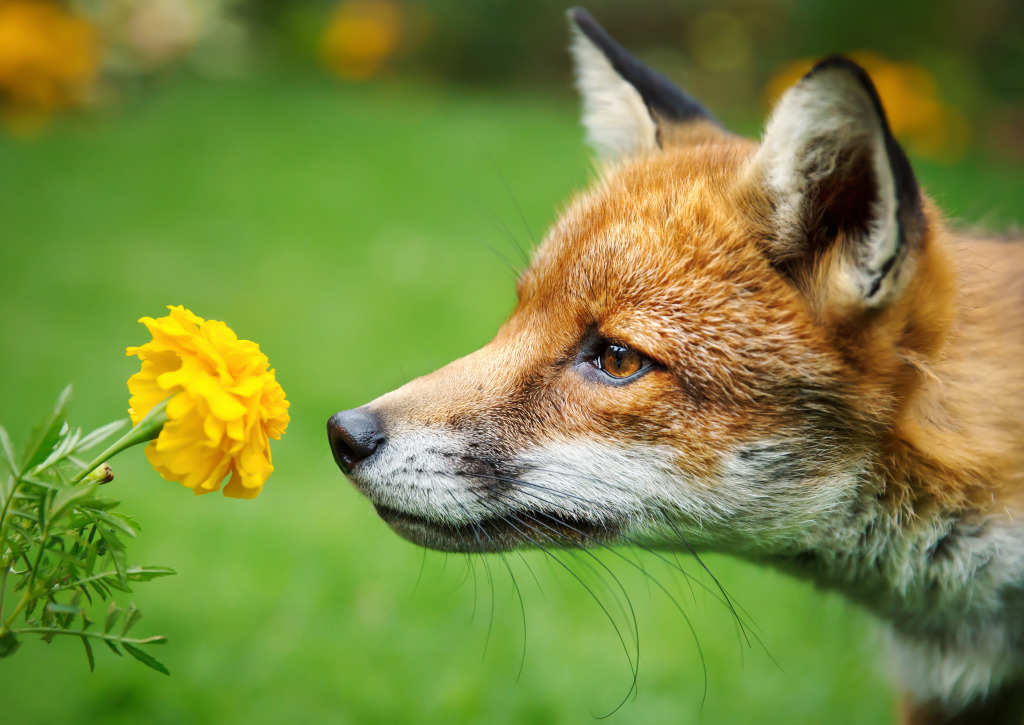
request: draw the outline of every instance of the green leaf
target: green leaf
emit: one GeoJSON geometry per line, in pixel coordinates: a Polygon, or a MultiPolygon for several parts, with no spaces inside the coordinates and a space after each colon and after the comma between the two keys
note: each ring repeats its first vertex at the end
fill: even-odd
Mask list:
{"type": "Polygon", "coordinates": [[[91,580],[88,584],[98,595],[102,601],[106,601],[110,595],[109,587],[107,587],[105,583],[99,580],[91,580]]]}
{"type": "Polygon", "coordinates": [[[105,425],[85,435],[78,443],[75,449],[76,452],[89,450],[97,445],[104,440],[120,430],[131,422],[127,419],[122,419],[105,425]]]}
{"type": "Polygon", "coordinates": [[[88,512],[92,513],[96,511],[110,511],[120,504],[120,501],[102,498],[98,498],[92,502],[85,508],[88,512]]]}
{"type": "Polygon", "coordinates": [[[5,428],[0,424],[0,456],[3,460],[13,472],[16,467],[16,459],[12,442],[5,428]]]}
{"type": "Polygon", "coordinates": [[[71,395],[71,388],[69,384],[61,393],[49,418],[35,427],[24,452],[22,470],[27,470],[32,468],[47,457],[57,441],[64,425],[65,411],[71,395]]]}
{"type": "Polygon", "coordinates": [[[91,485],[84,486],[75,486],[64,488],[57,494],[51,506],[51,518],[56,519],[68,509],[74,503],[95,494],[95,487],[91,485]]]}
{"type": "Polygon", "coordinates": [[[35,523],[39,523],[39,517],[34,513],[14,508],[10,508],[8,511],[8,515],[15,516],[29,520],[35,523]]]}
{"type": "Polygon", "coordinates": [[[15,492],[18,480],[13,473],[0,480],[0,505],[7,505],[7,503],[15,492]]]}
{"type": "Polygon", "coordinates": [[[104,639],[103,641],[117,656],[122,656],[122,654],[117,647],[112,641],[104,639]]]}
{"type": "Polygon", "coordinates": [[[114,533],[99,526],[98,530],[104,543],[107,545],[110,557],[117,571],[119,582],[123,588],[127,588],[126,561],[124,545],[119,541],[114,533]]]}
{"type": "Polygon", "coordinates": [[[83,635],[81,638],[88,662],[90,671],[91,672],[95,672],[95,662],[92,648],[88,637],[83,635]]]}
{"type": "Polygon", "coordinates": [[[52,481],[48,481],[37,476],[26,475],[21,478],[22,481],[48,490],[59,491],[63,490],[67,487],[52,481]]]}
{"type": "Polygon", "coordinates": [[[88,545],[86,555],[83,561],[83,568],[86,575],[91,576],[94,572],[98,549],[99,545],[99,541],[95,541],[88,545]]]}
{"type": "Polygon", "coordinates": [[[132,602],[125,614],[125,618],[122,625],[120,636],[122,637],[126,636],[128,632],[141,617],[141,613],[132,602]]]}
{"type": "Polygon", "coordinates": [[[148,581],[157,578],[176,574],[175,570],[168,567],[146,566],[140,566],[136,565],[130,567],[126,570],[127,578],[131,581],[148,581]]]}
{"type": "Polygon", "coordinates": [[[82,568],[83,563],[79,556],[54,548],[48,550],[48,554],[55,557],[65,563],[70,569],[70,571],[62,572],[66,574],[75,574],[76,570],[82,568]]]}
{"type": "Polygon", "coordinates": [[[63,613],[76,615],[83,614],[82,610],[77,606],[50,601],[46,606],[47,610],[54,613],[63,613]]]}
{"type": "Polygon", "coordinates": [[[116,606],[116,604],[112,601],[107,613],[104,624],[104,633],[106,634],[110,632],[120,617],[122,610],[116,606]]]}
{"type": "Polygon", "coordinates": [[[41,462],[34,466],[34,470],[42,471],[49,468],[69,455],[74,449],[81,435],[81,430],[77,428],[69,429],[66,425],[61,428],[57,443],[47,457],[41,462]]]}
{"type": "Polygon", "coordinates": [[[128,653],[137,660],[157,671],[169,676],[170,674],[166,667],[152,656],[126,642],[120,643],[128,653]]]}
{"type": "Polygon", "coordinates": [[[114,512],[106,512],[90,507],[89,512],[95,520],[101,521],[114,528],[118,529],[125,534],[134,538],[137,533],[135,529],[126,522],[131,521],[130,517],[114,512]]]}

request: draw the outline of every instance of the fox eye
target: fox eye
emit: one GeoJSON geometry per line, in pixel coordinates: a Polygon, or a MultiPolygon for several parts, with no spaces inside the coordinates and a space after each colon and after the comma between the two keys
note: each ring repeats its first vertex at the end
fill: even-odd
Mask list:
{"type": "Polygon", "coordinates": [[[607,374],[615,378],[627,378],[637,373],[645,366],[646,360],[643,356],[628,347],[610,342],[602,350],[597,359],[598,367],[607,374]]]}

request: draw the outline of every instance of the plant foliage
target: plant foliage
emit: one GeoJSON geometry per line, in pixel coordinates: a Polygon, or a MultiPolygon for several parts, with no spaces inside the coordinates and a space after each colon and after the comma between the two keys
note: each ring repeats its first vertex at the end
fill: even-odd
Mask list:
{"type": "Polygon", "coordinates": [[[168,675],[167,668],[139,646],[166,643],[165,636],[135,637],[129,635],[141,616],[134,604],[122,607],[114,597],[131,592],[133,584],[176,573],[167,567],[141,566],[129,563],[125,541],[136,537],[139,527],[132,517],[117,510],[118,502],[100,496],[103,485],[113,478],[109,467],[102,460],[89,463],[80,456],[112,436],[127,424],[127,420],[111,423],[87,434],[66,424],[65,417],[71,387],[63,390],[50,416],[34,430],[24,451],[18,456],[5,429],[0,425],[0,659],[16,653],[25,635],[38,634],[47,643],[60,634],[80,638],[91,671],[95,667],[93,644],[101,642],[119,656],[124,652],[151,668],[168,675]]]}

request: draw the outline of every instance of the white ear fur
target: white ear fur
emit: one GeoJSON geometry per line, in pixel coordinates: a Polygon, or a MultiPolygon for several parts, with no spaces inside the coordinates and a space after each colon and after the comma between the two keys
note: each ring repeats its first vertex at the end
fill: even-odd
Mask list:
{"type": "Polygon", "coordinates": [[[602,160],[613,160],[657,150],[657,127],[640,93],[617,73],[605,55],[579,28],[573,25],[571,50],[576,70],[576,80],[583,104],[583,124],[587,132],[587,141],[602,160]]]}
{"type": "Polygon", "coordinates": [[[907,274],[901,269],[906,247],[901,235],[897,189],[887,149],[885,121],[863,84],[844,67],[830,67],[811,73],[786,93],[774,109],[755,163],[775,201],[774,224],[778,237],[778,253],[782,259],[797,257],[815,221],[809,206],[816,185],[826,182],[841,186],[845,166],[854,163],[853,159],[869,159],[877,195],[863,219],[865,232],[852,246],[848,255],[842,255],[831,277],[829,295],[833,301],[857,306],[880,307],[898,293],[907,274]]]}

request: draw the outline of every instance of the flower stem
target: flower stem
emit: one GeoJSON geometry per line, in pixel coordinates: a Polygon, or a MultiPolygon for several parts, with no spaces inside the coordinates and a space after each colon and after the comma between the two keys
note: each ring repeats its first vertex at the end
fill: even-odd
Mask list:
{"type": "Polygon", "coordinates": [[[155,439],[159,434],[163,425],[168,419],[166,409],[169,399],[167,399],[152,408],[146,416],[123,436],[102,452],[71,480],[73,484],[80,482],[98,467],[118,453],[132,446],[155,439]]]}
{"type": "Polygon", "coordinates": [[[59,634],[86,637],[118,643],[127,642],[131,644],[162,644],[168,640],[165,636],[160,635],[144,638],[129,638],[121,636],[76,630],[71,630],[49,627],[31,627],[14,630],[17,634],[59,634]]]}

